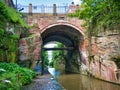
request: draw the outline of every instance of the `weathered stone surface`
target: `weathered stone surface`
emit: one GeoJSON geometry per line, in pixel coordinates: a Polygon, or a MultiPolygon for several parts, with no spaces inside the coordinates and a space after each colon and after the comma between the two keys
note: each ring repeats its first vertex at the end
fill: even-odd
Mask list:
{"type": "MultiPolygon", "coordinates": [[[[101,78],[105,80],[112,81],[116,81],[116,82],[118,81],[116,75],[117,66],[116,65],[114,61],[113,62],[111,58],[117,55],[118,55],[119,51],[119,43],[118,43],[120,39],[119,40],[120,36],[118,35],[111,35],[109,36],[98,37],[96,38],[94,37],[92,41],[92,54],[94,55],[94,59],[91,64],[90,67],[92,71],[92,74],[99,78],[101,78]]],[[[120,77],[119,75],[118,77],[120,77]]]]}
{"type": "Polygon", "coordinates": [[[97,77],[101,78],[105,80],[114,81],[116,80],[116,73],[115,72],[117,68],[114,62],[112,61],[106,61],[104,60],[103,62],[96,61],[93,63],[91,63],[90,67],[91,65],[92,74],[97,77]]]}
{"type": "Polygon", "coordinates": [[[119,35],[116,35],[112,36],[106,36],[97,38],[95,42],[93,39],[93,43],[98,47],[97,49],[99,50],[96,50],[94,47],[93,49],[97,51],[98,51],[98,53],[96,54],[98,54],[103,58],[105,59],[103,60],[109,60],[112,58],[110,57],[116,56],[119,52],[119,42],[120,38],[119,40],[120,36],[119,35]]]}
{"type": "Polygon", "coordinates": [[[115,63],[112,59],[112,57],[113,57],[117,56],[120,52],[119,44],[120,36],[117,34],[113,34],[115,35],[109,34],[111,35],[106,35],[98,37],[92,37],[92,52],[93,58],[91,62],[89,62],[88,55],[88,41],[89,40],[85,39],[82,45],[82,47],[80,47],[82,56],[83,63],[80,66],[80,72],[81,70],[83,74],[90,74],[98,78],[100,78],[106,80],[120,83],[120,73],[119,69],[115,63]],[[85,62],[87,63],[84,63],[85,62]]]}
{"type": "Polygon", "coordinates": [[[24,61],[25,60],[38,60],[40,55],[41,45],[41,41],[40,37],[41,39],[40,35],[34,34],[36,35],[29,36],[31,37],[23,38],[20,40],[19,48],[20,50],[19,49],[20,53],[20,58],[19,59],[24,61]]]}

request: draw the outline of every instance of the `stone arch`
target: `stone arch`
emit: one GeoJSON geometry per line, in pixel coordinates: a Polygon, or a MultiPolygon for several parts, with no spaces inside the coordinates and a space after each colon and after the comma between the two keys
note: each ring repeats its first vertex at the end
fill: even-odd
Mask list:
{"type": "MultiPolygon", "coordinates": [[[[81,29],[78,27],[72,24],[65,22],[59,22],[57,23],[51,24],[47,26],[41,30],[41,35],[43,43],[43,45],[44,45],[49,42],[53,41],[57,41],[62,43],[65,44],[66,47],[71,47],[75,48],[72,50],[68,50],[67,58],[66,63],[67,61],[66,70],[67,71],[71,71],[73,72],[76,71],[72,69],[75,67],[77,67],[73,65],[77,63],[75,62],[78,62],[78,56],[79,58],[80,59],[82,59],[79,57],[81,57],[80,51],[81,52],[79,48],[82,47],[82,43],[84,42],[84,36],[85,36],[82,30],[83,29],[81,29]]],[[[78,63],[76,64],[80,65],[78,63]]],[[[80,61],[81,61],[83,60],[79,60],[80,61]]],[[[78,70],[78,67],[77,68],[78,70]]]]}
{"type": "Polygon", "coordinates": [[[41,34],[47,29],[53,27],[57,25],[64,25],[69,26],[74,28],[78,31],[84,36],[86,35],[83,33],[83,29],[82,28],[68,22],[60,22],[62,21],[54,23],[48,25],[41,29],[41,34]]]}

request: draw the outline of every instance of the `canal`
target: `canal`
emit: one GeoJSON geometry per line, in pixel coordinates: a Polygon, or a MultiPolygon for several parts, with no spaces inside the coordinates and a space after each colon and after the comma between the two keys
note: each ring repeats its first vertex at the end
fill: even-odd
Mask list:
{"type": "Polygon", "coordinates": [[[117,85],[103,81],[90,77],[78,74],[60,74],[60,72],[55,70],[54,68],[49,68],[48,70],[53,76],[54,77],[56,78],[58,82],[62,85],[65,90],[120,90],[120,85],[117,85]]]}

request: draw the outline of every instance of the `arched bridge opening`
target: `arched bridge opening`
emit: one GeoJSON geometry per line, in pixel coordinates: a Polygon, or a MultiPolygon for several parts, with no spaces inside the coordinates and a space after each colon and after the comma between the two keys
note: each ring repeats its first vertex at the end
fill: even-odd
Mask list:
{"type": "MultiPolygon", "coordinates": [[[[54,24],[47,27],[42,30],[41,35],[43,43],[42,44],[42,51],[45,50],[66,50],[67,52],[67,53],[65,57],[65,71],[72,72],[78,72],[79,70],[79,61],[83,61],[81,59],[81,51],[80,49],[84,39],[84,35],[80,29],[75,26],[70,24],[64,24],[66,23],[61,24],[62,23],[58,24],[54,24]],[[55,42],[53,41],[59,42],[65,45],[67,47],[53,48],[44,48],[43,46],[50,42],[55,42]]],[[[43,60],[43,55],[42,58],[43,60]]]]}

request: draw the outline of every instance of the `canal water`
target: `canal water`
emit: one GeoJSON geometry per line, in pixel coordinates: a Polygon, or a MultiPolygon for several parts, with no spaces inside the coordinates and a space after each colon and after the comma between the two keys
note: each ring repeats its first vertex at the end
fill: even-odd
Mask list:
{"type": "Polygon", "coordinates": [[[54,77],[58,80],[58,81],[64,88],[64,90],[120,90],[120,85],[117,85],[102,81],[94,78],[78,74],[60,74],[60,72],[55,70],[54,68],[49,68],[48,70],[53,76],[54,77]]]}

